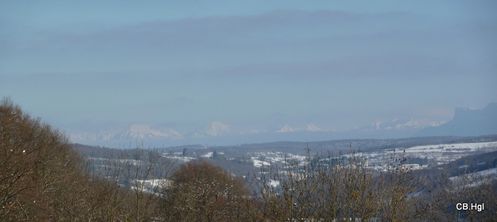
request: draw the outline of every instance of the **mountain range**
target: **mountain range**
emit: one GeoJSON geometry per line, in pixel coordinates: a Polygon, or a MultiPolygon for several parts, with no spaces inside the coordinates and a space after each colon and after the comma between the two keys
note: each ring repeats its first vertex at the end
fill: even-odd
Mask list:
{"type": "Polygon", "coordinates": [[[160,147],[193,144],[226,145],[281,141],[320,141],[325,140],[369,138],[374,139],[438,136],[473,136],[497,134],[497,103],[492,103],[481,109],[456,108],[452,119],[446,123],[415,120],[396,120],[388,122],[376,122],[370,126],[344,131],[337,131],[315,130],[319,127],[293,128],[286,126],[279,130],[254,133],[238,133],[229,131],[229,126],[221,123],[212,124],[205,132],[197,132],[189,133],[179,132],[173,129],[142,124],[133,124],[126,127],[97,132],[87,132],[71,133],[70,138],[72,142],[94,145],[100,145],[114,147],[134,147],[139,146],[152,147],[160,147]]]}
{"type": "Polygon", "coordinates": [[[456,108],[455,113],[453,119],[441,125],[434,127],[430,127],[422,129],[417,135],[422,136],[469,136],[486,135],[493,134],[497,133],[497,103],[490,103],[485,108],[476,110],[464,108],[456,108]]]}

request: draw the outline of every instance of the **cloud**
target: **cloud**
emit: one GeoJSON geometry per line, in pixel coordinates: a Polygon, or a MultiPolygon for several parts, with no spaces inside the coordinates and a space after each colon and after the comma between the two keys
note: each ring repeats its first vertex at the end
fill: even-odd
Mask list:
{"type": "MultiPolygon", "coordinates": [[[[44,54],[51,52],[63,56],[71,55],[78,56],[96,52],[108,57],[112,55],[117,58],[106,59],[106,63],[130,57],[146,62],[150,60],[153,63],[176,58],[180,61],[187,59],[193,60],[197,58],[205,59],[207,55],[210,61],[219,57],[220,62],[233,57],[241,58],[248,54],[248,58],[253,59],[261,56],[261,52],[273,51],[271,57],[278,52],[284,55],[288,53],[288,49],[299,47],[309,50],[312,46],[312,52],[331,44],[328,38],[323,42],[316,39],[322,39],[326,36],[344,35],[338,32],[339,27],[362,30],[361,22],[366,22],[379,19],[387,21],[389,17],[396,18],[403,15],[391,14],[367,14],[328,10],[314,11],[292,10],[290,11],[275,11],[256,15],[236,16],[215,16],[174,20],[160,20],[116,27],[102,27],[98,29],[90,29],[79,32],[75,32],[68,30],[47,30],[32,39],[25,40],[17,44],[26,46],[29,54],[36,52],[44,54]],[[215,58],[211,56],[213,51],[217,53],[215,58]],[[160,59],[154,58],[159,55],[160,59]]],[[[329,53],[329,50],[322,49],[322,53],[329,53]]]]}
{"type": "MultiPolygon", "coordinates": [[[[253,63],[230,67],[217,71],[228,76],[238,77],[246,76],[252,78],[255,76],[273,76],[279,78],[305,78],[306,80],[310,78],[318,79],[329,78],[341,78],[346,79],[352,77],[365,77],[374,76],[394,79],[399,78],[399,73],[404,74],[400,77],[407,75],[414,75],[431,78],[438,76],[450,77],[467,75],[467,70],[471,68],[469,64],[455,64],[451,58],[447,57],[439,57],[431,55],[420,55],[413,53],[372,54],[368,52],[359,52],[362,54],[351,56],[346,56],[334,58],[333,57],[318,61],[292,62],[275,62],[253,63]]],[[[315,52],[319,53],[319,50],[315,52]]]]}

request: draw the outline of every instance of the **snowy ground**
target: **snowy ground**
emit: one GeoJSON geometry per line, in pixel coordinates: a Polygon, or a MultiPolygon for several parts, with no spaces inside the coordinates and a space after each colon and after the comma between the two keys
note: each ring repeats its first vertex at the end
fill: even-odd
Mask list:
{"type": "Polygon", "coordinates": [[[457,187],[461,188],[468,187],[475,187],[489,182],[493,180],[497,179],[497,168],[492,168],[490,169],[484,170],[472,173],[464,174],[465,175],[451,177],[449,178],[453,184],[457,187]]]}
{"type": "Polygon", "coordinates": [[[184,156],[182,152],[176,152],[172,153],[163,153],[162,156],[169,159],[176,160],[183,162],[188,162],[197,159],[197,158],[189,156],[184,156]]]}
{"type": "Polygon", "coordinates": [[[281,165],[288,164],[296,163],[301,166],[306,164],[307,163],[306,156],[293,154],[292,153],[274,152],[251,152],[253,153],[248,153],[252,162],[253,162],[254,167],[260,168],[260,167],[264,166],[268,166],[278,164],[283,164],[281,165]]]}
{"type": "MultiPolygon", "coordinates": [[[[387,171],[390,167],[404,158],[420,159],[429,162],[424,164],[414,163],[407,163],[401,164],[402,167],[412,170],[428,168],[428,164],[433,165],[441,165],[472,154],[486,152],[497,151],[497,142],[481,142],[479,143],[467,143],[445,144],[439,144],[408,147],[400,147],[393,149],[389,149],[372,152],[368,152],[342,155],[342,157],[348,158],[355,157],[364,158],[366,161],[366,166],[369,168],[383,171],[387,171]]],[[[298,166],[303,166],[308,163],[306,156],[280,152],[253,152],[247,154],[252,162],[254,167],[259,168],[264,166],[292,164],[298,164],[298,166]]],[[[327,158],[323,158],[325,161],[327,158]]]]}
{"type": "Polygon", "coordinates": [[[127,164],[135,166],[143,165],[145,162],[141,160],[127,159],[113,159],[97,157],[90,157],[87,159],[93,161],[110,162],[114,162],[123,164],[127,164]]]}
{"type": "Polygon", "coordinates": [[[131,189],[135,190],[139,190],[150,193],[155,193],[161,189],[164,188],[168,187],[172,185],[172,181],[168,179],[150,179],[146,180],[134,180],[134,182],[132,186],[131,185],[131,189]]]}
{"type": "MultiPolygon", "coordinates": [[[[366,167],[381,171],[388,171],[394,166],[399,166],[412,170],[417,170],[448,163],[466,156],[486,152],[497,151],[497,142],[477,142],[475,143],[438,144],[407,147],[400,147],[369,152],[365,152],[350,154],[346,154],[335,157],[348,159],[352,157],[358,157],[365,160],[366,167]],[[399,161],[403,159],[408,159],[411,161],[405,162],[399,161]]],[[[307,156],[282,152],[266,151],[268,152],[247,152],[244,157],[223,156],[228,160],[249,161],[254,168],[260,168],[272,166],[278,166],[283,169],[290,166],[303,166],[307,165],[309,160],[307,156]]],[[[213,151],[201,153],[185,155],[181,152],[175,152],[163,153],[162,156],[170,159],[177,160],[184,163],[201,158],[213,158],[213,151]]],[[[329,157],[322,157],[321,161],[326,161],[329,157]]],[[[126,162],[132,160],[122,160],[126,162]]]]}
{"type": "MultiPolygon", "coordinates": [[[[439,165],[448,163],[463,157],[477,153],[497,151],[497,142],[482,142],[478,143],[467,143],[445,144],[441,144],[417,146],[404,148],[402,147],[369,153],[364,153],[361,155],[368,160],[368,166],[372,168],[384,170],[388,168],[388,165],[403,158],[417,158],[426,160],[431,164],[439,165]]],[[[426,165],[414,164],[409,164],[407,167],[414,169],[421,169],[427,167],[426,165]]]]}

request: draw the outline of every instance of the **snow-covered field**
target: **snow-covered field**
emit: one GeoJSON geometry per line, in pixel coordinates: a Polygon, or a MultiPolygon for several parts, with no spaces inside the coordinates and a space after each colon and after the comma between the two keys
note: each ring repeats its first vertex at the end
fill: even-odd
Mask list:
{"type": "MultiPolygon", "coordinates": [[[[463,157],[480,153],[497,151],[497,141],[492,142],[455,143],[451,144],[437,144],[406,147],[399,147],[368,152],[362,152],[351,154],[345,154],[331,158],[348,159],[353,157],[357,157],[365,160],[366,167],[381,171],[388,171],[394,166],[400,166],[410,170],[417,170],[448,163],[463,157]],[[401,160],[409,160],[404,162],[401,160]]],[[[305,166],[309,161],[308,156],[290,153],[269,151],[260,151],[258,152],[248,152],[243,155],[245,157],[225,156],[223,152],[217,152],[223,155],[224,160],[248,162],[255,168],[260,168],[272,166],[279,166],[282,170],[286,167],[305,166]]],[[[163,153],[162,156],[170,159],[177,160],[183,163],[202,158],[208,158],[212,159],[214,155],[214,151],[207,151],[205,152],[196,152],[185,154],[182,152],[173,152],[163,153]]],[[[323,157],[319,160],[326,162],[331,157],[323,157]]],[[[126,162],[131,160],[122,160],[126,162]]]]}
{"type": "MultiPolygon", "coordinates": [[[[399,159],[406,158],[414,158],[426,160],[428,163],[438,165],[445,164],[463,157],[474,154],[479,153],[497,151],[497,142],[481,142],[477,143],[466,143],[444,144],[425,145],[421,146],[407,147],[406,148],[402,147],[374,152],[368,153],[363,153],[360,155],[368,160],[368,166],[372,168],[384,170],[388,168],[388,165],[399,159]]],[[[411,169],[422,169],[428,166],[419,164],[417,166],[410,164],[411,169]]]]}
{"type": "Polygon", "coordinates": [[[90,157],[87,159],[93,161],[110,162],[114,162],[123,164],[127,164],[135,166],[143,165],[144,163],[145,162],[141,160],[129,159],[113,159],[97,157],[90,157]]]}
{"type": "MultiPolygon", "coordinates": [[[[422,160],[427,163],[401,163],[401,167],[413,170],[417,170],[426,168],[430,165],[439,165],[447,163],[469,155],[486,152],[497,151],[497,142],[479,142],[477,143],[464,143],[427,145],[410,147],[400,147],[393,149],[388,149],[372,152],[365,152],[350,154],[345,154],[340,157],[346,158],[357,157],[366,159],[366,166],[372,169],[384,171],[390,169],[392,165],[398,164],[400,159],[407,158],[422,160]]],[[[298,164],[298,166],[304,166],[308,161],[306,156],[280,152],[252,152],[247,154],[252,162],[254,167],[259,168],[265,166],[269,166],[277,164],[282,165],[289,164],[298,164]]],[[[326,160],[326,157],[321,160],[326,160]]]]}
{"type": "MultiPolygon", "coordinates": [[[[381,171],[389,171],[400,166],[406,169],[415,170],[437,167],[466,156],[489,152],[497,151],[497,141],[492,142],[461,143],[447,144],[437,144],[406,147],[400,147],[354,153],[346,153],[342,155],[330,156],[314,156],[311,152],[310,156],[301,154],[270,151],[260,151],[256,152],[244,151],[231,152],[227,151],[217,151],[213,149],[192,150],[188,152],[175,150],[161,153],[163,157],[174,160],[179,164],[185,163],[199,159],[206,159],[227,168],[230,172],[236,172],[231,169],[254,170],[257,179],[274,188],[282,186],[280,179],[261,180],[267,174],[273,173],[273,169],[283,178],[289,175],[299,179],[302,171],[309,163],[322,164],[325,168],[331,164],[347,164],[344,166],[355,166],[351,158],[357,157],[361,164],[370,169],[381,171]]],[[[470,174],[449,178],[456,187],[468,187],[481,185],[497,178],[497,167],[470,174]]],[[[145,160],[123,159],[111,159],[96,157],[89,157],[95,167],[104,174],[114,167],[118,167],[124,164],[130,166],[139,167],[149,163],[145,160]]],[[[141,190],[155,194],[157,190],[172,185],[171,181],[166,179],[150,179],[148,180],[134,180],[126,184],[136,190],[141,190]]],[[[244,176],[243,172],[237,176],[244,176]]],[[[459,168],[469,167],[463,165],[459,168]]],[[[110,179],[116,180],[111,176],[110,179]]]]}
{"type": "Polygon", "coordinates": [[[203,155],[201,155],[201,157],[206,158],[212,158],[213,156],[213,152],[209,152],[203,155]]]}
{"type": "Polygon", "coordinates": [[[306,164],[307,163],[306,156],[289,153],[277,152],[254,152],[252,153],[248,153],[252,162],[253,162],[253,166],[258,168],[264,166],[268,166],[276,164],[282,164],[297,163],[301,166],[306,164]]]}
{"type": "Polygon", "coordinates": [[[164,188],[168,187],[172,185],[172,181],[168,179],[150,179],[146,180],[134,180],[134,182],[132,186],[131,185],[131,189],[136,190],[138,190],[151,193],[155,193],[161,189],[164,188]]]}
{"type": "Polygon", "coordinates": [[[490,168],[492,169],[488,169],[472,173],[464,174],[465,175],[451,177],[449,178],[454,185],[462,188],[467,187],[475,187],[489,182],[493,180],[497,179],[497,168],[490,168]]]}
{"type": "MultiPolygon", "coordinates": [[[[440,153],[455,152],[457,153],[472,152],[484,150],[495,150],[497,146],[497,142],[480,142],[478,143],[466,143],[448,144],[426,145],[422,146],[418,146],[412,147],[405,149],[405,153],[440,153]]],[[[393,151],[388,151],[391,152],[393,151]]]]}
{"type": "Polygon", "coordinates": [[[280,186],[280,181],[276,180],[270,179],[268,183],[268,185],[274,188],[280,186]]]}
{"type": "Polygon", "coordinates": [[[176,152],[172,153],[163,153],[162,156],[169,159],[176,160],[183,162],[188,162],[197,159],[197,158],[189,156],[184,156],[182,152],[176,152]]]}
{"type": "Polygon", "coordinates": [[[171,185],[172,181],[168,179],[149,179],[147,180],[135,180],[136,183],[142,185],[154,187],[166,187],[171,185]]]}

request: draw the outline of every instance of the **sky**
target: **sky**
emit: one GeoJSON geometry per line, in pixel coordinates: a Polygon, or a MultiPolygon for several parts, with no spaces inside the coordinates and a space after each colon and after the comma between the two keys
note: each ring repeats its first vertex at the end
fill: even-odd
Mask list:
{"type": "Polygon", "coordinates": [[[197,143],[222,144],[280,140],[304,140],[362,136],[351,132],[363,129],[379,129],[383,126],[392,129],[385,136],[408,135],[395,132],[438,125],[451,119],[456,107],[482,108],[489,103],[497,101],[497,1],[334,1],[326,0],[304,1],[281,0],[225,1],[61,1],[0,1],[0,97],[8,97],[29,113],[62,130],[75,142],[106,145],[117,139],[130,137],[173,145],[197,143]]]}

